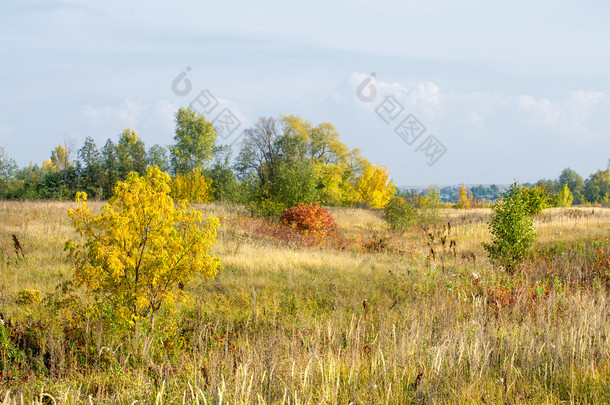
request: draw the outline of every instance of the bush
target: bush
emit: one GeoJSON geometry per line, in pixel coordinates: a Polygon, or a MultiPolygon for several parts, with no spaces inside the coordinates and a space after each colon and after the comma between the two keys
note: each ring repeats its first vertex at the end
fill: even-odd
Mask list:
{"type": "Polygon", "coordinates": [[[318,203],[309,204],[299,203],[297,206],[290,208],[283,212],[280,218],[283,223],[295,228],[304,233],[311,234],[319,238],[323,238],[336,232],[337,227],[333,217],[326,208],[320,207],[318,203]]]}
{"type": "Polygon", "coordinates": [[[536,186],[532,188],[523,188],[522,193],[526,203],[528,215],[533,216],[537,215],[541,213],[543,209],[549,207],[550,202],[551,198],[545,186],[536,186]]]}
{"type": "Polygon", "coordinates": [[[528,250],[534,243],[537,236],[533,227],[532,208],[528,198],[527,189],[514,183],[493,207],[493,213],[489,225],[492,240],[492,244],[482,243],[491,260],[503,266],[511,272],[518,263],[522,261],[528,250]]]}
{"type": "Polygon", "coordinates": [[[170,184],[171,190],[171,196],[176,200],[185,200],[194,203],[205,203],[211,201],[214,191],[211,184],[211,180],[205,178],[205,177],[200,169],[196,168],[187,174],[177,174],[170,184]]]}
{"type": "Polygon", "coordinates": [[[413,204],[400,197],[392,197],[384,209],[384,219],[389,225],[392,231],[401,234],[405,233],[410,228],[417,224],[418,214],[413,204]]]}
{"type": "Polygon", "coordinates": [[[426,230],[440,223],[444,216],[441,211],[442,203],[439,191],[437,187],[431,187],[426,190],[424,195],[419,197],[416,205],[418,209],[418,224],[422,229],[426,230]]]}
{"type": "Polygon", "coordinates": [[[285,204],[275,201],[269,198],[262,199],[249,202],[247,205],[251,215],[255,217],[259,217],[276,221],[286,209],[285,204]]]}
{"type": "Polygon", "coordinates": [[[24,305],[37,303],[41,302],[41,293],[39,290],[27,289],[22,289],[18,293],[17,303],[24,305]]]}
{"type": "Polygon", "coordinates": [[[214,277],[221,261],[208,253],[216,238],[216,228],[220,225],[217,218],[209,218],[203,223],[201,212],[194,210],[184,201],[176,205],[170,195],[169,176],[155,167],[149,167],[146,177],[139,177],[136,172],[131,172],[125,182],[117,183],[114,196],[97,216],[89,211],[84,193],[77,194],[77,200],[82,206],[70,210],[69,214],[78,233],[84,239],[84,243],[73,245],[70,240],[65,244],[76,261],[75,278],[77,285],[84,285],[89,293],[96,299],[96,308],[104,311],[109,308],[114,320],[132,325],[140,318],[151,315],[151,330],[154,323],[154,314],[161,306],[174,300],[179,293],[177,285],[187,283],[195,273],[208,277],[214,277]]]}
{"type": "Polygon", "coordinates": [[[554,205],[558,207],[569,207],[573,204],[574,197],[567,184],[564,184],[561,190],[556,194],[555,198],[554,205]]]}

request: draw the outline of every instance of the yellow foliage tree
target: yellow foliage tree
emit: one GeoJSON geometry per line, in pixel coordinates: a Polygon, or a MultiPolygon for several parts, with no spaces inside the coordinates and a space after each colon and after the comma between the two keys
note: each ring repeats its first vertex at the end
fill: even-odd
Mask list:
{"type": "Polygon", "coordinates": [[[386,167],[377,165],[375,166],[368,164],[357,181],[358,201],[366,203],[370,208],[381,208],[385,207],[397,190],[390,179],[390,174],[386,167]]]}
{"type": "Polygon", "coordinates": [[[211,184],[211,180],[205,178],[200,168],[196,168],[187,174],[177,174],[170,184],[172,197],[177,200],[184,200],[198,203],[211,201],[214,191],[211,184]]]}
{"type": "Polygon", "coordinates": [[[459,197],[457,205],[458,208],[462,208],[467,209],[473,208],[476,204],[476,202],[473,195],[469,192],[469,189],[462,184],[462,185],[459,186],[459,197]]]}
{"type": "Polygon", "coordinates": [[[74,164],[69,159],[69,155],[67,147],[62,145],[59,145],[52,150],[51,158],[43,161],[43,169],[47,171],[54,172],[65,170],[72,166],[74,164]]]}
{"type": "Polygon", "coordinates": [[[221,260],[207,253],[216,240],[216,229],[219,225],[218,219],[208,217],[204,223],[201,214],[184,201],[176,205],[170,195],[169,176],[154,166],[149,168],[146,176],[141,177],[135,172],[130,173],[125,182],[117,183],[114,196],[97,216],[91,213],[87,204],[85,193],[77,193],[78,208],[69,210],[69,215],[77,232],[85,242],[76,244],[69,240],[66,245],[75,261],[75,280],[78,285],[84,285],[89,293],[96,299],[97,309],[110,304],[114,318],[118,321],[134,325],[138,319],[150,315],[152,331],[154,324],[154,314],[164,304],[172,302],[177,297],[176,286],[180,283],[187,283],[196,273],[212,278],[217,272],[221,260]]]}
{"type": "Polygon", "coordinates": [[[574,197],[567,184],[564,184],[562,188],[558,194],[556,198],[557,200],[557,205],[560,207],[570,207],[572,204],[574,197]]]}

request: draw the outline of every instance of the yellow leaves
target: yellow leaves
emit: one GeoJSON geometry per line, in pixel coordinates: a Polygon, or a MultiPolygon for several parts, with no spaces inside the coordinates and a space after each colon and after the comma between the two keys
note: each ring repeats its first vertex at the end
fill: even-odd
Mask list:
{"type": "Polygon", "coordinates": [[[361,175],[358,179],[357,184],[358,201],[366,203],[369,207],[376,208],[384,208],[397,190],[390,179],[390,174],[386,167],[377,165],[375,166],[368,164],[361,175]]]}
{"type": "Polygon", "coordinates": [[[459,188],[459,195],[457,205],[458,208],[462,208],[467,209],[473,208],[476,203],[476,202],[473,195],[469,191],[469,189],[462,184],[459,188]]]}
{"type": "Polygon", "coordinates": [[[67,147],[60,145],[56,147],[52,150],[51,161],[53,166],[60,170],[64,170],[73,165],[69,160],[67,147]]]}
{"type": "Polygon", "coordinates": [[[123,319],[127,313],[137,319],[155,311],[164,303],[173,298],[172,292],[178,282],[187,282],[195,273],[212,278],[217,272],[221,261],[207,253],[216,241],[216,228],[220,225],[217,218],[208,218],[204,223],[200,212],[195,211],[185,200],[176,205],[170,195],[169,176],[152,166],[144,178],[135,173],[130,173],[126,181],[116,185],[115,195],[97,216],[90,213],[86,203],[86,195],[82,193],[77,194],[77,200],[82,205],[68,212],[75,228],[86,242],[78,245],[71,244],[72,255],[75,259],[75,278],[78,283],[87,287],[88,292],[100,301],[108,297],[113,304],[113,314],[123,319]]]}
{"type": "Polygon", "coordinates": [[[57,167],[55,167],[51,160],[52,159],[48,159],[43,161],[43,170],[47,172],[54,172],[58,171],[57,167]]]}
{"type": "Polygon", "coordinates": [[[137,132],[134,128],[130,127],[126,127],[123,131],[121,135],[121,139],[128,145],[132,145],[136,143],[138,141],[138,137],[137,132]]]}
{"type": "Polygon", "coordinates": [[[310,122],[306,121],[301,118],[297,116],[291,115],[282,115],[282,119],[285,130],[285,132],[300,139],[303,142],[308,142],[310,139],[310,135],[314,126],[310,122]]]}
{"type": "Polygon", "coordinates": [[[50,172],[56,172],[60,171],[65,170],[72,166],[73,162],[69,161],[68,152],[67,148],[63,145],[59,145],[53,149],[50,159],[43,161],[43,170],[50,172]]]}
{"type": "Polygon", "coordinates": [[[206,179],[203,175],[201,169],[197,168],[185,175],[178,173],[171,183],[171,195],[177,200],[184,200],[190,202],[210,202],[213,194],[213,189],[211,185],[211,180],[206,179]]]}
{"type": "Polygon", "coordinates": [[[557,205],[560,207],[570,207],[572,204],[574,197],[567,184],[564,184],[562,188],[557,195],[556,199],[557,201],[557,205]]]}

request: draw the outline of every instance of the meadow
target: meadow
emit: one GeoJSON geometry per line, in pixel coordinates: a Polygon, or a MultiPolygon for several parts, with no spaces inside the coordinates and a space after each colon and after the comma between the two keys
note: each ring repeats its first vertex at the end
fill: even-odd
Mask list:
{"type": "MultiPolygon", "coordinates": [[[[443,209],[444,222],[426,231],[415,227],[401,237],[390,232],[379,211],[353,208],[329,208],[340,230],[340,240],[317,247],[267,231],[241,207],[218,204],[196,205],[204,214],[222,218],[214,252],[224,263],[215,279],[196,279],[185,288],[191,297],[163,310],[152,333],[143,328],[126,335],[109,321],[86,311],[87,297],[69,284],[73,266],[63,248],[66,240],[77,237],[66,214],[73,202],[0,202],[0,310],[4,324],[0,330],[0,404],[43,403],[70,403],[329,404],[478,403],[482,404],[569,403],[610,403],[610,209],[594,208],[547,209],[534,220],[540,238],[522,266],[510,274],[490,263],[480,243],[490,240],[487,224],[491,209],[443,209]]],[[[89,204],[98,210],[102,203],[89,204]]]]}

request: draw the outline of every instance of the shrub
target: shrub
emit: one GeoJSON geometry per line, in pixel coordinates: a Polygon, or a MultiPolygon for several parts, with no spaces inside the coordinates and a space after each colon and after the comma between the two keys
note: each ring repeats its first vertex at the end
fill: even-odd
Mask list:
{"type": "Polygon", "coordinates": [[[418,214],[413,204],[400,197],[392,197],[384,209],[384,219],[389,225],[392,231],[401,234],[405,233],[406,231],[417,223],[418,214]]]}
{"type": "Polygon", "coordinates": [[[290,208],[283,212],[280,218],[281,222],[291,226],[304,233],[311,234],[319,238],[323,238],[336,232],[337,227],[333,217],[326,208],[320,207],[318,203],[309,204],[299,203],[297,206],[290,208]]]}
{"type": "Polygon", "coordinates": [[[518,263],[524,259],[529,248],[533,245],[537,236],[533,227],[533,220],[531,214],[531,206],[528,200],[527,189],[514,183],[493,207],[493,213],[489,225],[492,240],[492,244],[482,243],[491,260],[503,266],[511,272],[518,263]]]}
{"type": "Polygon", "coordinates": [[[610,278],[610,254],[605,252],[603,249],[598,249],[595,253],[594,262],[591,270],[591,274],[601,279],[602,282],[607,285],[610,278]]]}
{"type": "Polygon", "coordinates": [[[150,315],[152,328],[154,324],[154,313],[165,303],[171,302],[176,296],[176,285],[187,282],[196,272],[210,278],[216,274],[221,261],[207,252],[216,240],[216,228],[220,225],[217,218],[209,218],[203,223],[201,213],[194,210],[184,201],[176,205],[170,195],[169,176],[155,167],[150,167],[145,178],[132,171],[125,182],[119,182],[115,189],[115,194],[99,215],[95,215],[90,212],[86,202],[86,193],[77,193],[77,200],[82,206],[68,211],[74,226],[85,242],[75,245],[69,240],[66,247],[76,262],[75,277],[76,283],[85,286],[89,294],[94,296],[98,309],[109,308],[116,321],[124,321],[131,325],[140,318],[150,315]]]}
{"type": "Polygon", "coordinates": [[[555,197],[555,206],[562,207],[569,207],[573,204],[574,197],[567,184],[564,184],[562,188],[557,194],[555,197]]]}
{"type": "Polygon", "coordinates": [[[286,210],[285,204],[276,201],[269,198],[265,198],[259,200],[251,201],[247,206],[252,216],[275,220],[286,210]]]}
{"type": "Polygon", "coordinates": [[[419,197],[417,201],[418,215],[418,225],[425,230],[440,223],[444,216],[441,211],[442,203],[439,191],[437,187],[431,187],[426,190],[424,195],[419,197]]]}
{"type": "Polygon", "coordinates": [[[250,235],[258,237],[275,239],[283,244],[294,246],[312,246],[319,245],[321,240],[315,238],[314,234],[305,234],[293,227],[280,223],[271,221],[263,218],[242,217],[238,217],[230,222],[245,233],[241,235],[250,235]]]}
{"type": "Polygon", "coordinates": [[[41,293],[39,290],[27,289],[22,289],[18,293],[17,303],[25,305],[30,304],[39,303],[41,300],[41,293]]]}
{"type": "Polygon", "coordinates": [[[202,173],[201,169],[197,168],[186,174],[177,174],[170,184],[171,188],[171,196],[177,200],[185,200],[189,202],[200,203],[211,201],[214,191],[211,185],[211,180],[206,179],[202,173]]]}
{"type": "Polygon", "coordinates": [[[537,215],[541,213],[543,209],[549,207],[550,202],[551,198],[545,185],[541,185],[531,188],[522,188],[523,197],[525,200],[527,209],[527,213],[532,216],[537,215]]]}

